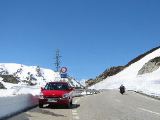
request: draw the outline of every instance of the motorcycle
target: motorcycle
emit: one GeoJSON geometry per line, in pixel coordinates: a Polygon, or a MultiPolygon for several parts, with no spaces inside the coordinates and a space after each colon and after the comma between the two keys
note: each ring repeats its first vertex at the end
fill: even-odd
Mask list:
{"type": "Polygon", "coordinates": [[[125,92],[125,88],[122,84],[119,89],[120,89],[120,93],[123,95],[125,92]]]}

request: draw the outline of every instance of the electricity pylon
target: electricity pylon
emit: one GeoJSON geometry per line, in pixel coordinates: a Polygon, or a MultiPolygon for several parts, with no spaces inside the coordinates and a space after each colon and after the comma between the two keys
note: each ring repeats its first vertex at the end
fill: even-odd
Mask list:
{"type": "Polygon", "coordinates": [[[57,48],[56,53],[55,62],[56,72],[58,72],[60,68],[60,62],[61,64],[60,58],[61,58],[60,54],[60,50],[58,49],[57,48]]]}

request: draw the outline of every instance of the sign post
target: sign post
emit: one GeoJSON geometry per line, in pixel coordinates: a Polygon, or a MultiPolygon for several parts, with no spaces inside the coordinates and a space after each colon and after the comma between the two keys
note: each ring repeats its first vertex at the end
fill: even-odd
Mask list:
{"type": "Polygon", "coordinates": [[[62,67],[60,71],[61,74],[61,78],[67,78],[67,74],[66,71],[67,73],[67,68],[66,67],[62,67]]]}

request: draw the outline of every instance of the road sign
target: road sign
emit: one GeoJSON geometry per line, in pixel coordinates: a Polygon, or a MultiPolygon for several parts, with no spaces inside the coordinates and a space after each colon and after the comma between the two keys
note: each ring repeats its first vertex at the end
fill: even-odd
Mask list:
{"type": "Polygon", "coordinates": [[[62,72],[60,73],[66,73],[67,72],[67,68],[66,67],[62,67],[60,71],[62,72]]]}
{"type": "Polygon", "coordinates": [[[67,74],[66,73],[62,73],[61,76],[61,78],[67,78],[67,74]]]}

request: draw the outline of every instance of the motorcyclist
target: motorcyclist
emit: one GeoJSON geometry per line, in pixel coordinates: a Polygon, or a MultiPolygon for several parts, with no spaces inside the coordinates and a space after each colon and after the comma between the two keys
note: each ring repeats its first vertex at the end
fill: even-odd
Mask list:
{"type": "Polygon", "coordinates": [[[120,88],[120,93],[123,94],[125,93],[125,87],[122,83],[120,87],[119,90],[120,88]]]}

